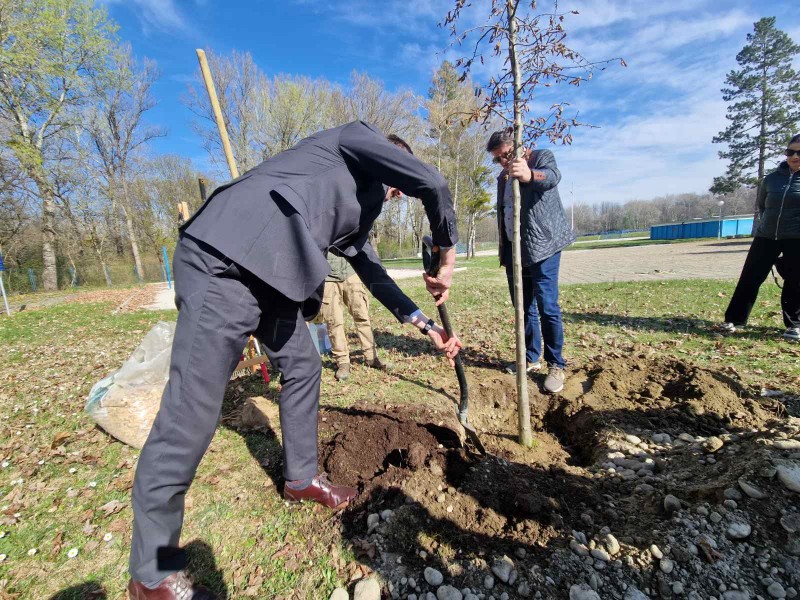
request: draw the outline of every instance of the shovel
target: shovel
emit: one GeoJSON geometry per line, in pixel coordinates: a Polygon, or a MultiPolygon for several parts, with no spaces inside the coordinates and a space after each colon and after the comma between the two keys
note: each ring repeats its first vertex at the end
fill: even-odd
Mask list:
{"type": "MultiPolygon", "coordinates": [[[[460,389],[460,400],[458,410],[458,417],[468,439],[481,455],[486,455],[486,450],[480,439],[476,430],[469,423],[467,417],[469,400],[468,399],[468,386],[460,354],[455,356],[455,369],[460,389]]],[[[430,236],[423,236],[422,254],[424,269],[429,276],[435,277],[439,271],[440,261],[439,248],[434,246],[430,236]]],[[[443,326],[449,338],[454,334],[446,306],[443,302],[438,307],[439,316],[443,326]]]]}

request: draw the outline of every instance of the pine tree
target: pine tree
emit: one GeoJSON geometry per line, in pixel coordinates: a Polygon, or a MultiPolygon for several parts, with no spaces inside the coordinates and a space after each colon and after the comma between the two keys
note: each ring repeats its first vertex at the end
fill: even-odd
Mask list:
{"type": "Polygon", "coordinates": [[[726,87],[722,89],[723,99],[729,104],[726,117],[730,123],[726,129],[713,138],[713,142],[727,144],[727,149],[718,153],[720,157],[729,161],[725,176],[716,177],[710,191],[714,193],[731,193],[741,186],[754,187],[764,178],[767,161],[780,155],[800,119],[800,80],[792,67],[793,58],[800,52],[800,46],[796,45],[787,34],[775,27],[776,17],[764,17],[754,24],[754,32],[747,35],[747,43],[736,58],[741,70],[732,70],[726,77],[726,87]]]}

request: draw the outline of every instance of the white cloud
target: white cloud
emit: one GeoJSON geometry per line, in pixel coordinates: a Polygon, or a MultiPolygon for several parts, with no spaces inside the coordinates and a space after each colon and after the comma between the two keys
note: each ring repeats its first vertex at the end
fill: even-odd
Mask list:
{"type": "MultiPolygon", "coordinates": [[[[190,30],[189,22],[173,0],[103,0],[110,5],[123,5],[131,7],[137,15],[141,23],[143,31],[147,36],[152,30],[168,33],[181,32],[186,32],[190,30]]],[[[195,0],[200,6],[205,0],[195,0]]]]}
{"type": "Polygon", "coordinates": [[[646,199],[661,195],[688,192],[706,192],[714,176],[722,174],[724,166],[716,154],[719,148],[711,143],[711,139],[725,124],[725,106],[721,99],[702,99],[694,97],[674,102],[670,110],[652,111],[648,114],[628,116],[619,123],[576,133],[574,146],[554,148],[563,176],[562,193],[574,186],[576,200],[592,203],[603,201],[620,202],[633,199],[646,199]]]}

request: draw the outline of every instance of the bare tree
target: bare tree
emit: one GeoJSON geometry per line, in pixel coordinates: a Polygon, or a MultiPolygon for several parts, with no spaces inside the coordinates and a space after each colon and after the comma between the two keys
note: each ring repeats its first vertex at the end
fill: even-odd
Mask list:
{"type": "MultiPolygon", "coordinates": [[[[557,1],[553,1],[550,10],[538,12],[538,1],[494,0],[485,4],[489,14],[479,15],[478,25],[461,31],[458,27],[460,17],[469,4],[464,0],[455,0],[454,8],[446,16],[442,24],[449,27],[457,45],[469,44],[473,50],[455,62],[465,80],[474,63],[492,62],[498,71],[483,87],[482,101],[471,116],[472,120],[487,122],[495,117],[514,129],[514,158],[522,157],[523,144],[532,145],[543,136],[554,142],[571,143],[571,128],[580,124],[576,117],[568,119],[564,115],[566,104],[560,101],[551,102],[548,109],[543,105],[534,112],[534,103],[540,88],[559,83],[578,85],[589,79],[593,71],[610,62],[593,63],[565,45],[564,14],[559,12],[557,1]]],[[[524,321],[523,313],[520,240],[520,198],[519,181],[511,179],[514,212],[513,239],[513,261],[516,335],[519,439],[524,446],[530,446],[532,442],[525,362],[524,321]]]]}
{"type": "Polygon", "coordinates": [[[386,134],[393,133],[405,138],[410,133],[417,130],[416,113],[421,101],[409,90],[402,90],[395,93],[387,91],[382,82],[362,73],[352,72],[348,91],[337,90],[334,94],[333,109],[338,125],[358,119],[367,122],[377,127],[386,134]]]}
{"type": "Polygon", "coordinates": [[[87,120],[87,131],[92,141],[104,181],[105,191],[114,207],[118,207],[123,216],[139,281],[145,277],[136,231],[134,226],[133,203],[129,185],[137,152],[150,141],[166,134],[162,128],[147,125],[144,120],[145,113],[156,105],[152,93],[152,86],[159,76],[155,63],[145,60],[142,69],[138,68],[127,46],[119,53],[116,67],[105,77],[96,81],[98,102],[87,120]]]}
{"type": "Polygon", "coordinates": [[[87,0],[0,0],[0,114],[12,127],[11,136],[3,140],[30,179],[34,182],[41,209],[43,284],[45,290],[57,290],[56,253],[56,223],[57,201],[48,169],[50,145],[75,121],[76,113],[73,109],[83,104],[89,90],[88,80],[106,68],[114,28],[107,20],[106,12],[87,0]]]}
{"type": "Polygon", "coordinates": [[[263,99],[260,104],[266,108],[265,117],[258,124],[256,138],[259,145],[264,148],[265,158],[290,148],[302,139],[334,124],[333,88],[327,81],[310,79],[305,77],[288,77],[283,76],[274,78],[267,88],[261,90],[263,99]]]}

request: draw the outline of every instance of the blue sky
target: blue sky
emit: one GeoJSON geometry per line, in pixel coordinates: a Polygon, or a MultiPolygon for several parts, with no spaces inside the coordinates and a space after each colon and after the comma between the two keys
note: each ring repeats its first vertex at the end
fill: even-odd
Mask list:
{"type": "MultiPolygon", "coordinates": [[[[764,16],[777,16],[778,26],[800,43],[800,20],[795,2],[780,0],[675,0],[659,3],[642,0],[561,0],[560,9],[580,11],[566,21],[570,44],[589,59],[624,58],[629,67],[612,66],[581,88],[562,91],[582,120],[597,127],[576,129],[572,147],[553,147],[562,172],[561,192],[566,206],[573,198],[587,203],[649,198],[670,193],[704,192],[724,168],[710,139],[726,125],[724,104],[720,92],[726,73],[736,66],[735,59],[755,21],[764,16]]],[[[191,127],[192,114],[180,101],[197,68],[195,48],[208,47],[219,53],[248,50],[264,73],[303,75],[344,83],[354,69],[383,80],[389,89],[409,88],[420,96],[426,94],[433,71],[443,59],[456,57],[446,31],[436,26],[454,0],[102,0],[120,27],[119,37],[131,43],[136,57],[156,60],[162,75],[154,90],[159,105],[150,113],[150,121],[167,127],[169,136],[156,142],[156,152],[175,152],[191,158],[202,168],[208,159],[191,127]]]]}

